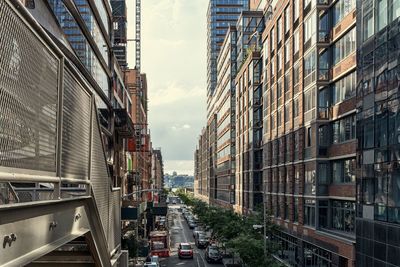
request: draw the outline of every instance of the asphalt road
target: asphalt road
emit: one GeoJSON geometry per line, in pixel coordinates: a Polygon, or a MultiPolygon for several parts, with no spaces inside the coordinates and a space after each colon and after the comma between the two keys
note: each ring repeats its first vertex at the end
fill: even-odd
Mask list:
{"type": "Polygon", "coordinates": [[[170,236],[170,257],[165,259],[161,259],[160,265],[163,267],[176,267],[174,266],[183,267],[211,267],[224,266],[221,264],[210,264],[206,262],[204,255],[205,249],[199,249],[195,246],[192,231],[188,226],[186,222],[181,213],[177,211],[178,205],[169,205],[168,220],[170,236]],[[180,242],[190,243],[194,251],[194,255],[193,259],[179,259],[177,253],[178,253],[177,248],[180,242]]]}

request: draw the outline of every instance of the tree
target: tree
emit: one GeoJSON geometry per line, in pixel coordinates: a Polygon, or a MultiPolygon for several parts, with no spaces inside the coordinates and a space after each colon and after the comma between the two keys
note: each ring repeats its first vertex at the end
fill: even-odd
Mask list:
{"type": "MultiPolygon", "coordinates": [[[[239,254],[244,263],[249,267],[268,266],[280,266],[276,262],[272,255],[278,248],[277,244],[268,238],[267,242],[267,251],[264,255],[264,229],[258,230],[254,229],[254,225],[263,225],[264,223],[262,208],[258,207],[255,212],[245,216],[236,213],[232,210],[211,206],[204,202],[191,196],[184,194],[184,192],[179,192],[178,195],[186,205],[191,206],[193,212],[212,234],[213,239],[215,239],[226,248],[239,254]]],[[[278,230],[278,226],[273,223],[270,216],[267,216],[265,222],[267,236],[272,236],[274,232],[278,230]]]]}

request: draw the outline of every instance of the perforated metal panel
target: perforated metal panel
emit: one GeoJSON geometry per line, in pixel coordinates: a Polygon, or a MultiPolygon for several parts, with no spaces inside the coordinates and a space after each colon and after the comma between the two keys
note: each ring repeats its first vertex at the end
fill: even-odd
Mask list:
{"type": "Polygon", "coordinates": [[[65,68],[64,75],[63,110],[62,146],[61,167],[61,173],[62,177],[69,177],[83,179],[88,179],[89,161],[90,137],[90,119],[91,103],[90,96],[85,91],[82,85],[76,80],[71,72],[65,68]]]}
{"type": "Polygon", "coordinates": [[[33,33],[9,6],[6,1],[2,0],[0,4],[0,124],[0,166],[55,172],[57,99],[58,75],[59,61],[33,33]]]}
{"type": "Polygon", "coordinates": [[[94,197],[99,213],[103,227],[106,237],[108,237],[109,227],[109,205],[112,205],[109,202],[111,192],[110,183],[110,177],[108,171],[104,153],[100,130],[97,119],[97,111],[93,105],[93,112],[94,116],[92,116],[93,131],[92,136],[92,152],[91,175],[91,184],[94,197]]]}
{"type": "Polygon", "coordinates": [[[111,196],[112,198],[110,202],[111,202],[111,204],[109,208],[110,212],[109,219],[109,233],[108,238],[109,250],[110,252],[114,249],[120,244],[121,240],[121,216],[120,211],[121,213],[120,202],[120,196],[121,198],[120,190],[116,190],[118,191],[113,191],[111,196]]]}

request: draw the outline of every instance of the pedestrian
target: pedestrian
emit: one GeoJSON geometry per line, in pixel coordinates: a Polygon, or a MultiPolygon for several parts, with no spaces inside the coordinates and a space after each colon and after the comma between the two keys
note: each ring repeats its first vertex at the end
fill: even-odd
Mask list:
{"type": "Polygon", "coordinates": [[[149,253],[148,256],[146,258],[146,263],[149,262],[151,262],[151,257],[149,253]]]}

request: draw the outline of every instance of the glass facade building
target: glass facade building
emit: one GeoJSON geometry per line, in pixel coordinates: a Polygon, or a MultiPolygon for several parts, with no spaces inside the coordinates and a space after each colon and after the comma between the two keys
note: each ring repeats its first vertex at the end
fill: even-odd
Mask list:
{"type": "Polygon", "coordinates": [[[85,25],[81,25],[77,19],[63,1],[55,0],[47,0],[58,22],[75,53],[78,58],[97,83],[107,97],[110,96],[109,84],[110,60],[109,49],[106,40],[110,38],[108,33],[109,27],[109,18],[103,13],[106,12],[104,4],[97,6],[98,12],[103,15],[98,22],[87,0],[74,0],[74,6],[80,17],[83,21],[85,25]]]}
{"type": "Polygon", "coordinates": [[[211,95],[213,94],[217,84],[217,58],[229,26],[235,26],[241,12],[248,9],[249,4],[248,0],[210,0],[207,13],[207,95],[211,95]]]}
{"type": "Polygon", "coordinates": [[[356,257],[358,266],[400,266],[400,196],[400,173],[399,169],[400,154],[400,109],[399,105],[400,63],[400,0],[364,0],[357,2],[357,50],[358,54],[357,83],[357,135],[358,141],[357,200],[356,237],[357,244],[356,257]]]}

